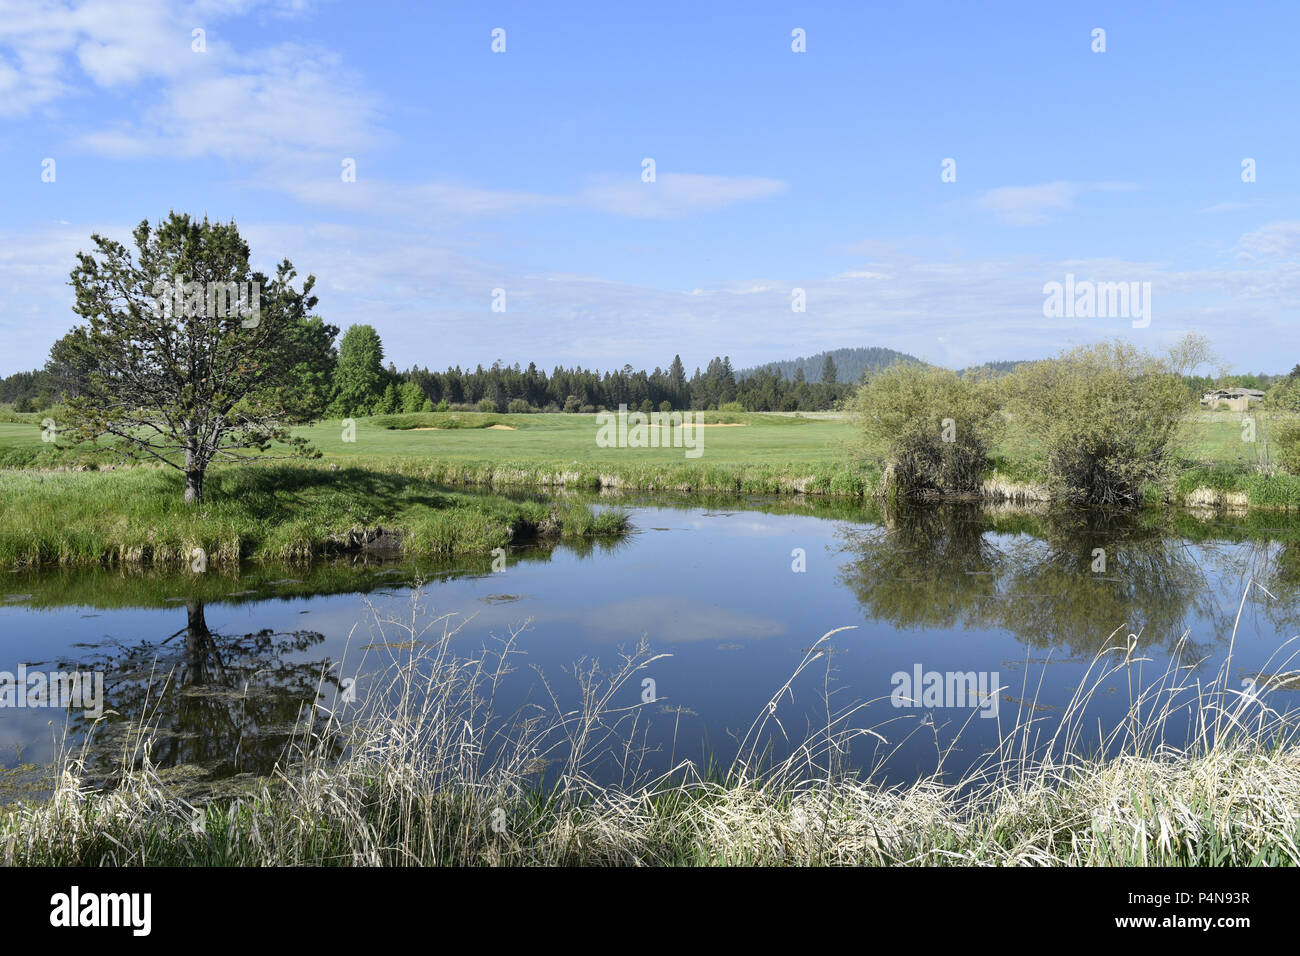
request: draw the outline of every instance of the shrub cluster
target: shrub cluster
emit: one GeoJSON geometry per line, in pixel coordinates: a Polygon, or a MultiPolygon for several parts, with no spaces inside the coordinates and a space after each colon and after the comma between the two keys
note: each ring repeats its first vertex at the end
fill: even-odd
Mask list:
{"type": "Polygon", "coordinates": [[[899,363],[876,374],[860,387],[851,406],[865,432],[868,447],[887,462],[887,493],[910,497],[932,493],[978,493],[990,450],[1002,427],[996,384],[989,380],[960,376],[951,370],[913,363],[899,363]]]}

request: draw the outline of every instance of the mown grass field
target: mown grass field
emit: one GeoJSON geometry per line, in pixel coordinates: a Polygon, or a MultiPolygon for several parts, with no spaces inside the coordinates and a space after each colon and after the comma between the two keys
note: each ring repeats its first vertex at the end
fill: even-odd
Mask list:
{"type": "MultiPolygon", "coordinates": [[[[806,493],[867,496],[880,490],[881,467],[864,451],[856,425],[847,417],[708,412],[702,435],[703,453],[691,459],[681,447],[635,448],[598,446],[595,414],[534,414],[434,413],[361,418],[347,428],[341,421],[325,421],[297,430],[323,454],[311,467],[347,467],[357,474],[403,476],[406,481],[449,487],[625,489],[656,492],[750,494],[806,493]]],[[[1178,451],[1180,465],[1171,500],[1199,504],[1222,502],[1300,508],[1300,479],[1260,467],[1274,462],[1268,435],[1281,418],[1271,413],[1254,412],[1254,441],[1248,441],[1243,413],[1215,412],[1193,415],[1178,451]]],[[[30,423],[0,422],[0,466],[29,471],[111,465],[109,457],[44,441],[36,415],[30,423]]],[[[1005,488],[1036,488],[1046,475],[1041,450],[1012,423],[993,455],[993,481],[1005,488]]],[[[300,507],[301,501],[280,500],[286,524],[336,527],[300,507]]],[[[390,500],[382,518],[391,522],[407,509],[399,499],[390,500]]],[[[258,541],[279,541],[289,532],[253,531],[258,541]]],[[[107,484],[85,494],[109,494],[107,484]]],[[[349,516],[358,509],[350,505],[339,513],[349,516]]],[[[1163,500],[1164,492],[1153,492],[1152,502],[1163,500]]]]}
{"type": "Polygon", "coordinates": [[[323,422],[297,432],[309,438],[327,457],[432,457],[455,462],[523,462],[560,465],[622,464],[631,458],[656,464],[681,463],[689,465],[796,464],[829,464],[845,460],[856,432],[845,419],[829,420],[777,415],[706,413],[707,425],[701,432],[703,452],[699,458],[687,459],[683,448],[598,448],[596,415],[564,414],[488,415],[476,413],[387,416],[357,421],[355,442],[342,441],[343,430],[339,422],[323,422]],[[415,423],[417,427],[385,427],[415,423]]]}
{"type": "MultiPolygon", "coordinates": [[[[435,458],[452,462],[498,463],[504,461],[559,465],[620,464],[632,456],[641,461],[700,465],[777,464],[827,464],[842,461],[855,437],[853,426],[845,419],[817,419],[777,415],[744,415],[709,413],[708,421],[722,426],[703,430],[703,456],[686,460],[683,448],[620,449],[596,447],[596,415],[566,414],[493,415],[477,413],[431,414],[362,418],[356,421],[355,441],[345,441],[341,421],[325,421],[296,430],[331,460],[366,458],[435,458]]],[[[38,424],[0,422],[0,465],[54,464],[52,443],[43,442],[38,424]]]]}
{"type": "MultiPolygon", "coordinates": [[[[703,455],[689,460],[681,448],[599,448],[595,414],[488,414],[473,412],[383,416],[357,419],[354,441],[345,441],[343,423],[333,419],[296,430],[331,460],[366,458],[429,458],[458,463],[531,463],[537,465],[621,465],[631,459],[651,463],[706,467],[712,465],[836,465],[860,455],[858,430],[846,416],[704,412],[708,426],[703,432],[703,455]]],[[[1201,412],[1190,422],[1183,452],[1190,460],[1210,464],[1252,466],[1267,454],[1269,425],[1282,419],[1278,414],[1256,412],[1256,442],[1243,441],[1243,412],[1201,412]]],[[[44,441],[35,415],[32,422],[0,422],[0,464],[41,466],[57,464],[53,445],[44,441]]],[[[1013,427],[993,454],[1011,461],[1032,461],[1041,456],[1037,447],[1013,427]]]]}

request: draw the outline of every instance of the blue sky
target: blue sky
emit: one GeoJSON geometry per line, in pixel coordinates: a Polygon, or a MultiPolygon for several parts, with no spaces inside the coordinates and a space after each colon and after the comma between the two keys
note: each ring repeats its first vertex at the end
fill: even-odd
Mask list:
{"type": "Polygon", "coordinates": [[[1119,336],[1159,351],[1186,331],[1203,331],[1235,370],[1287,371],[1300,360],[1300,207],[1294,40],[1300,29],[1296,4],[1052,4],[672,3],[340,3],[327,0],[201,0],[195,3],[0,0],[0,375],[42,364],[50,343],[75,323],[66,275],[95,230],[126,240],[133,225],[176,209],[238,222],[262,267],[286,257],[318,277],[319,313],[334,324],[373,323],[398,367],[514,363],[664,366],[679,352],[690,369],[724,353],[739,367],[842,346],[889,346],[949,365],[1039,356],[1072,344],[1119,336]],[[1151,283],[1151,325],[1135,329],[1128,318],[1045,318],[1043,283],[1078,279],[1151,283]],[[941,182],[943,159],[956,160],[956,182],[941,182]],[[806,53],[791,51],[793,29],[806,31],[806,53]],[[341,181],[343,159],[356,160],[356,182],[341,181]],[[505,53],[491,52],[493,29],[505,29],[505,53]],[[1257,181],[1241,181],[1245,157],[1256,160],[1257,181]],[[793,289],[805,289],[806,312],[791,311],[793,289]],[[490,310],[495,288],[506,290],[506,312],[490,310]],[[656,161],[656,182],[641,181],[645,157],[656,161]],[[1094,28],[1105,29],[1106,52],[1092,51],[1094,28]],[[42,182],[43,160],[55,160],[55,182],[42,182]],[[205,30],[206,51],[192,50],[194,28],[205,30]]]}

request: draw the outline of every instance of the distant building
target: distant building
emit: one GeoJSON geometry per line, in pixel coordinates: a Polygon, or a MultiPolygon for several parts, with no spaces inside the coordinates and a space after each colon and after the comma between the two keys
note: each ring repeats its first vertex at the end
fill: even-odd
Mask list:
{"type": "Polygon", "coordinates": [[[1204,394],[1200,403],[1214,410],[1226,406],[1229,411],[1244,411],[1263,400],[1265,394],[1262,390],[1235,387],[1216,389],[1204,394]]]}

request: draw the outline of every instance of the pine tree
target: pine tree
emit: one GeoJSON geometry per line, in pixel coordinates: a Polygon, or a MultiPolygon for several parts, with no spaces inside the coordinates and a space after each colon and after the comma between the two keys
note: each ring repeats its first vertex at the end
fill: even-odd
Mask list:
{"type": "Polygon", "coordinates": [[[68,402],[75,441],[94,441],[105,435],[115,436],[120,450],[128,456],[151,459],[185,473],[185,503],[201,503],[206,470],[214,460],[241,461],[276,445],[288,445],[294,454],[312,454],[305,440],[291,435],[288,427],[307,418],[298,375],[329,359],[336,329],[309,315],[318,300],[311,293],[315,277],[307,276],[300,292],[290,285],[297,274],[288,259],[280,263],[272,280],[250,268],[250,250],[234,223],[213,223],[174,212],[154,228],[142,221],[133,233],[135,252],[118,242],[93,234],[94,253],[80,253],[70,278],[76,294],[74,311],[87,321],[62,340],[51,359],[80,393],[68,402]],[[239,308],[231,309],[233,292],[239,293],[239,308]]]}

